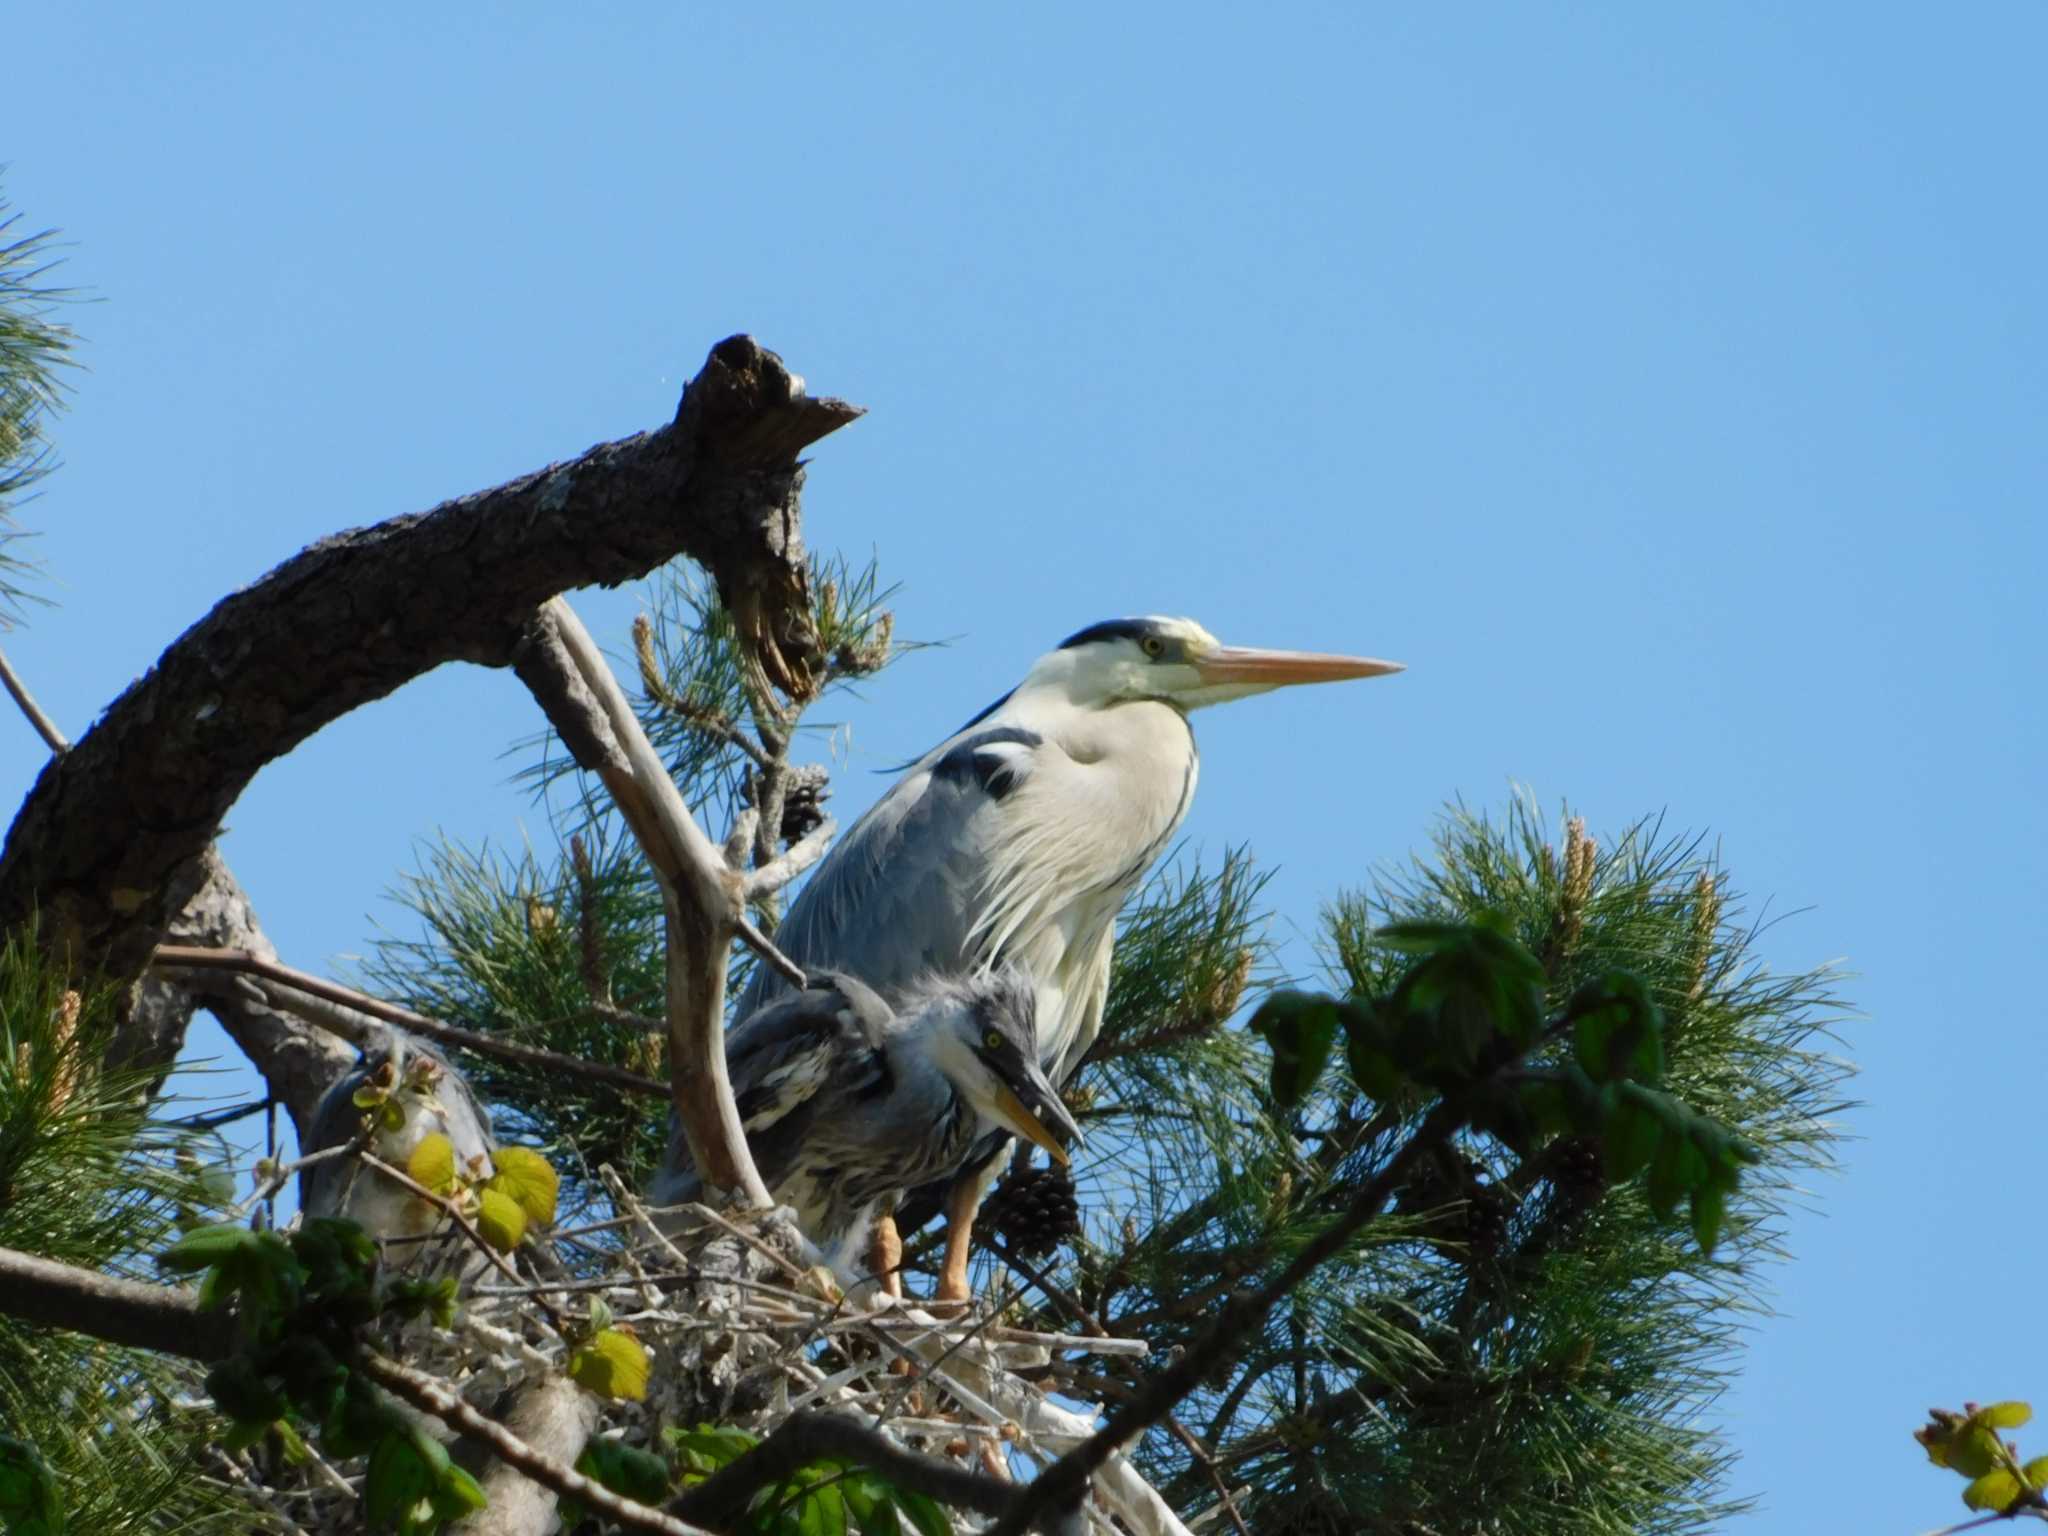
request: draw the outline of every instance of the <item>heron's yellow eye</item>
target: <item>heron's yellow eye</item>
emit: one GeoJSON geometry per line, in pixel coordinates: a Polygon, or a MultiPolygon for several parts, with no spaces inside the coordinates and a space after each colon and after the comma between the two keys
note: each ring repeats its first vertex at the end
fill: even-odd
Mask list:
{"type": "Polygon", "coordinates": [[[999,1049],[1004,1042],[1004,1038],[1000,1031],[992,1029],[986,1033],[984,1038],[986,1047],[991,1050],[999,1049]]]}
{"type": "Polygon", "coordinates": [[[1165,647],[1163,640],[1156,636],[1148,636],[1141,641],[1142,648],[1147,656],[1156,659],[1162,655],[1165,647]]]}

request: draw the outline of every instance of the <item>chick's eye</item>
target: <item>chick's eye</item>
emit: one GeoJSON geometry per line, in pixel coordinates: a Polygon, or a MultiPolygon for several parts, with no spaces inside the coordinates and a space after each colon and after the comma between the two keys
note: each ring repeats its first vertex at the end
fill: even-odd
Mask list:
{"type": "Polygon", "coordinates": [[[1004,1037],[999,1031],[991,1029],[986,1033],[984,1038],[986,1047],[992,1050],[1000,1048],[1003,1043],[1004,1037]]]}
{"type": "Polygon", "coordinates": [[[1156,659],[1162,655],[1165,647],[1163,640],[1155,636],[1147,637],[1141,642],[1142,648],[1147,656],[1156,659]]]}

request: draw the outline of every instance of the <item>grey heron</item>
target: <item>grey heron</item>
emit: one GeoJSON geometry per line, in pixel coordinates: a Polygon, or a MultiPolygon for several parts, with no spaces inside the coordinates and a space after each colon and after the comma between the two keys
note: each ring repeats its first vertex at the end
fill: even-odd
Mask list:
{"type": "MultiPolygon", "coordinates": [[[[1033,987],[1016,972],[1002,970],[965,977],[920,979],[905,989],[895,1010],[857,979],[816,972],[805,989],[763,1006],[729,1032],[726,1043],[728,1071],[747,1141],[763,1180],[779,1201],[794,1206],[801,1227],[849,1289],[856,1283],[855,1258],[865,1258],[874,1222],[903,1190],[953,1175],[990,1133],[1023,1135],[1063,1162],[1067,1153],[1040,1116],[1077,1142],[1081,1134],[1040,1066],[1033,987]]],[[[662,1205],[700,1199],[702,1186],[690,1164],[687,1142],[677,1133],[662,1177],[649,1192],[662,1205]]]]}
{"type": "MultiPolygon", "coordinates": [[[[308,1154],[346,1145],[363,1133],[366,1114],[379,1114],[366,1147],[383,1161],[403,1169],[421,1140],[436,1131],[449,1137],[458,1166],[489,1175],[496,1146],[487,1112],[462,1075],[434,1047],[397,1029],[388,1029],[365,1045],[356,1065],[329,1089],[318,1105],[303,1153],[308,1154]],[[384,1104],[397,1110],[388,1124],[380,1115],[384,1104]],[[359,1093],[378,1102],[368,1106],[358,1100],[359,1093]]],[[[337,1216],[358,1221],[373,1238],[422,1237],[440,1224],[442,1213],[395,1183],[349,1157],[330,1157],[300,1170],[300,1205],[308,1216],[337,1216]]],[[[403,1269],[428,1250],[417,1244],[401,1255],[387,1252],[387,1261],[403,1269]]]]}
{"type": "MultiPolygon", "coordinates": [[[[1077,1069],[1101,1026],[1117,913],[1183,823],[1197,783],[1198,757],[1188,712],[1295,684],[1372,677],[1400,671],[1400,665],[1366,658],[1225,646],[1192,619],[1140,616],[1081,629],[1035,663],[1018,685],[916,761],[823,860],[776,930],[776,943],[799,964],[840,967],[892,998],[920,976],[1008,964],[1028,974],[1036,989],[1040,1061],[1052,1082],[1063,1086],[1077,1069]]],[[[955,1186],[940,1296],[965,1299],[968,1234],[980,1180],[955,1186]]],[[[787,983],[763,966],[742,1000],[743,1011],[777,996],[787,983]]]]}

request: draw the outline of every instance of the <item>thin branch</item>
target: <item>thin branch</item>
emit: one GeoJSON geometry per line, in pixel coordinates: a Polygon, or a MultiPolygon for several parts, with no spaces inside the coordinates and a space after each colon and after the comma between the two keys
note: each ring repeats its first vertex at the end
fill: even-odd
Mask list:
{"type": "Polygon", "coordinates": [[[0,652],[0,683],[4,685],[32,726],[49,747],[53,755],[61,755],[69,751],[70,744],[55,724],[40,707],[17,674],[3,652],[0,652]]]}
{"type": "MultiPolygon", "coordinates": [[[[1071,1315],[1094,1335],[1107,1336],[1107,1329],[1086,1307],[1012,1250],[1006,1239],[1000,1246],[992,1246],[993,1250],[1005,1264],[1071,1315]]],[[[1166,1420],[1168,1429],[1182,1444],[1209,1479],[1218,1497],[1219,1507],[1225,1513],[1240,1536],[1252,1536],[1226,1483],[1210,1453],[1177,1416],[1169,1414],[1166,1420]]],[[[1073,1347],[1063,1336],[1044,1336],[1049,1348],[1073,1347]]]]}
{"type": "Polygon", "coordinates": [[[364,1374],[390,1392],[439,1419],[480,1444],[533,1481],[563,1496],[572,1497],[616,1524],[660,1536],[712,1536],[701,1528],[615,1493],[555,1459],[547,1457],[499,1423],[476,1410],[446,1384],[432,1376],[366,1349],[360,1358],[364,1374]]]}
{"type": "Polygon", "coordinates": [[[1271,1310],[1378,1215],[1400,1187],[1411,1167],[1432,1149],[1446,1141],[1469,1117],[1469,1093],[1441,1100],[1382,1169],[1362,1187],[1341,1218],[1323,1230],[1263,1287],[1225,1302],[1212,1326],[1171,1365],[1148,1382],[1135,1401],[1115,1411],[1094,1435],[1064,1455],[1021,1492],[1015,1506],[991,1527],[989,1536],[1023,1536],[1033,1518],[1046,1509],[1071,1506],[1084,1495],[1090,1478],[1123,1446],[1168,1416],[1179,1402],[1209,1376],[1242,1354],[1271,1310]]]}
{"type": "Polygon", "coordinates": [[[748,876],[745,887],[746,900],[752,902],[779,892],[823,857],[837,831],[836,823],[830,816],[826,816],[796,844],[748,876]]]}
{"type": "MultiPolygon", "coordinates": [[[[357,1011],[435,1041],[512,1063],[656,1097],[668,1096],[668,1085],[615,1066],[589,1061],[448,1024],[336,983],[245,951],[211,949],[189,946],[159,945],[152,958],[156,966],[227,970],[253,975],[278,986],[357,1011]]],[[[362,1040],[337,1024],[325,1011],[291,1009],[302,1017],[360,1044],[362,1040]]]]}

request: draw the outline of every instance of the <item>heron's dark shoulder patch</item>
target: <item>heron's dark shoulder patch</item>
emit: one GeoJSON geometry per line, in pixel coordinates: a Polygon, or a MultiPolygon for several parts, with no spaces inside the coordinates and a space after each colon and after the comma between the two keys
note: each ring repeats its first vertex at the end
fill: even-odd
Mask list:
{"type": "Polygon", "coordinates": [[[1102,621],[1076,632],[1060,643],[1058,650],[1072,649],[1095,643],[1121,639],[1140,641],[1151,635],[1164,633],[1164,626],[1155,618],[1138,617],[1102,621]]]}
{"type": "Polygon", "coordinates": [[[1020,780],[1016,752],[1004,748],[1035,749],[1044,743],[1040,734],[1020,727],[1005,726],[979,732],[959,742],[931,767],[932,778],[963,786],[975,785],[997,800],[1004,798],[1020,780]]]}

